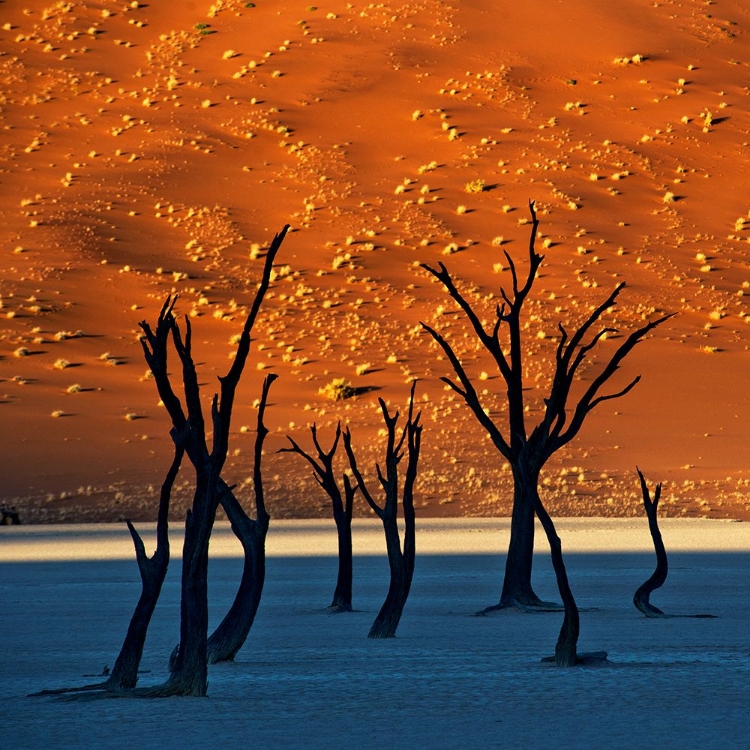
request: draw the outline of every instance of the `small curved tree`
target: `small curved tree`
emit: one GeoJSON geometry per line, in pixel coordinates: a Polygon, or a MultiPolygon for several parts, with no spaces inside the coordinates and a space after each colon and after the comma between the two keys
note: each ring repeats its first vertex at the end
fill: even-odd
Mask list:
{"type": "Polygon", "coordinates": [[[161,487],[156,530],[156,549],[149,558],[142,538],[130,520],[125,520],[134,544],[142,586],[140,596],[133,613],[120,651],[108,678],[102,682],[80,686],[43,690],[31,695],[35,696],[90,691],[121,691],[134,688],[138,681],[138,673],[148,629],[167,573],[170,557],[168,520],[171,492],[180,468],[184,452],[179,436],[173,433],[175,441],[175,453],[171,466],[161,487]]]}
{"type": "Polygon", "coordinates": [[[288,437],[292,447],[282,449],[278,452],[296,453],[306,459],[312,468],[315,479],[331,500],[333,516],[337,528],[338,548],[338,570],[337,581],[329,611],[334,612],[347,612],[352,610],[353,563],[352,534],[353,502],[358,486],[352,483],[345,472],[342,476],[343,494],[337,482],[333,462],[341,435],[341,426],[339,421],[331,448],[325,452],[318,439],[316,424],[311,426],[311,435],[317,458],[304,451],[292,438],[288,437]]]}
{"type": "Polygon", "coordinates": [[[377,462],[376,472],[384,497],[384,505],[378,504],[371,493],[360,470],[352,445],[352,437],[349,428],[343,433],[344,445],[353,474],[367,503],[381,520],[384,529],[390,573],[390,584],[386,598],[368,634],[368,638],[394,638],[411,586],[415,564],[415,530],[414,487],[417,475],[421,441],[422,427],[420,423],[421,412],[414,413],[414,399],[416,384],[415,380],[411,387],[407,419],[399,438],[395,433],[400,414],[397,410],[392,416],[383,398],[378,399],[386,427],[385,473],[377,462]],[[399,480],[399,465],[404,456],[406,446],[407,464],[402,489],[399,480]],[[404,540],[402,549],[398,525],[399,505],[403,508],[404,540]]]}
{"type": "Polygon", "coordinates": [[[650,603],[650,595],[665,583],[668,573],[668,560],[666,550],[658,523],[658,507],[662,487],[661,482],[657,484],[652,498],[643,474],[640,469],[636,467],[639,479],[645,511],[648,519],[649,529],[656,555],[656,566],[654,572],[635,592],[633,600],[634,606],[648,618],[672,618],[679,617],[709,619],[713,619],[717,616],[710,614],[667,614],[650,603]]]}
{"type": "Polygon", "coordinates": [[[644,476],[640,469],[636,467],[640,483],[643,501],[656,556],[656,567],[654,573],[636,590],[633,600],[634,606],[647,617],[666,617],[665,613],[650,603],[650,596],[652,592],[663,585],[668,575],[668,562],[666,550],[659,528],[657,513],[662,487],[661,483],[657,484],[652,498],[644,476]]]}
{"type": "Polygon", "coordinates": [[[550,376],[550,387],[540,421],[533,425],[527,423],[524,370],[527,351],[524,347],[522,313],[544,258],[535,249],[538,225],[534,202],[529,203],[532,222],[526,272],[521,276],[514,260],[505,252],[512,283],[510,293],[501,288],[495,311],[495,321],[487,328],[442,261],[437,269],[422,263],[423,268],[444,286],[445,290],[461,309],[474,333],[499,370],[505,386],[507,422],[505,428],[492,419],[455,349],[441,334],[427,324],[421,323],[451,363],[456,379],[442,378],[465,402],[498,451],[511,465],[514,487],[510,540],[500,601],[484,611],[514,606],[525,609],[554,607],[539,600],[531,585],[535,509],[539,501],[538,484],[541,471],[551,456],[576,437],[589,414],[603,402],[623,397],[640,381],[640,375],[617,391],[603,395],[602,390],[619,368],[624,359],[645,336],[672,315],[661,316],[632,332],[609,355],[578,399],[571,404],[571,391],[575,382],[581,380],[580,369],[600,342],[615,329],[605,327],[591,333],[604,314],[614,305],[625,284],[618,284],[606,299],[570,334],[562,324],[558,324],[560,335],[550,376]]]}

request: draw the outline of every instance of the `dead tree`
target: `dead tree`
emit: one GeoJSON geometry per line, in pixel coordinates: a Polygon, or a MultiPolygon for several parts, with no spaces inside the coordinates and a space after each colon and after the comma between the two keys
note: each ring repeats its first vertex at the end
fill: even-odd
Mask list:
{"type": "Polygon", "coordinates": [[[652,499],[643,474],[637,466],[636,469],[638,475],[645,509],[656,556],[656,567],[654,573],[636,590],[633,600],[633,605],[648,618],[690,618],[713,619],[717,616],[710,614],[667,614],[650,603],[650,594],[665,583],[668,573],[668,562],[666,550],[658,524],[658,505],[661,495],[662,484],[658,483],[655,488],[654,495],[652,499]]]}
{"type": "Polygon", "coordinates": [[[295,453],[306,459],[312,468],[315,479],[331,500],[333,516],[337,528],[338,548],[338,570],[337,581],[332,601],[328,609],[332,612],[352,612],[353,563],[352,536],[353,501],[358,487],[352,484],[346,473],[342,476],[343,494],[337,482],[333,464],[341,433],[340,421],[337,426],[333,444],[327,452],[321,446],[317,436],[317,429],[315,423],[311,428],[312,439],[317,455],[317,459],[305,451],[290,437],[291,448],[284,448],[279,451],[295,453]]]}
{"type": "Polygon", "coordinates": [[[233,660],[245,641],[253,624],[260,602],[265,580],[265,544],[270,518],[265,506],[261,465],[263,446],[268,430],[264,423],[264,417],[270,387],[277,376],[270,373],[264,380],[258,412],[256,439],[254,449],[253,483],[255,506],[255,519],[250,518],[234,495],[233,489],[221,481],[222,492],[220,502],[226,513],[233,531],[240,541],[244,552],[243,571],[239,587],[232,605],[220,624],[208,639],[207,650],[209,663],[233,660]]]}
{"type": "Polygon", "coordinates": [[[368,634],[368,638],[394,638],[411,586],[415,564],[415,533],[414,486],[417,475],[422,429],[420,422],[421,412],[414,414],[414,398],[416,381],[414,381],[410,394],[407,420],[399,438],[396,437],[396,428],[400,415],[398,411],[391,415],[383,399],[378,399],[386,426],[387,436],[385,455],[385,474],[377,462],[376,473],[384,495],[384,506],[379,505],[368,488],[358,465],[352,446],[352,438],[349,428],[343,433],[344,445],[352,471],[365,500],[382,522],[384,530],[390,571],[390,584],[386,598],[368,634]],[[407,464],[402,493],[399,486],[399,465],[404,456],[404,445],[406,445],[407,464]],[[402,549],[398,526],[399,505],[403,506],[404,540],[402,549]]]}
{"type": "Polygon", "coordinates": [[[218,505],[228,495],[221,475],[227,455],[231,417],[237,387],[249,354],[252,329],[269,285],[273,263],[288,228],[284,227],[274,238],[266,256],[260,283],[241,333],[235,358],[227,374],[220,378],[220,393],[214,395],[211,408],[213,435],[210,449],[208,444],[196,368],[192,353],[192,330],[189,317],[185,319],[186,332],[184,338],[173,314],[176,298],[169,297],[162,308],[155,330],[145,320],[140,324],[144,334],[141,340],[146,360],[153,374],[159,394],[177,432],[184,437],[185,451],[195,470],[195,488],[192,505],[186,517],[181,589],[179,650],[170,677],[163,685],[142,691],[142,695],[152,697],[179,695],[205,696],[207,687],[208,601],[207,596],[208,547],[218,505]],[[167,366],[167,344],[170,336],[181,364],[185,407],[173,389],[167,366]]]}
{"type": "Polygon", "coordinates": [[[616,301],[625,284],[619,284],[570,336],[562,324],[558,324],[560,335],[541,421],[533,426],[527,424],[524,372],[525,349],[523,339],[522,312],[544,258],[535,250],[538,222],[533,201],[529,205],[532,221],[526,273],[522,279],[514,259],[505,251],[513,285],[510,293],[501,287],[493,324],[486,328],[479,314],[456,285],[451,274],[441,261],[437,270],[424,263],[423,268],[442,284],[449,295],[460,307],[478,339],[497,367],[505,385],[507,423],[504,429],[492,419],[455,349],[441,334],[426,324],[422,324],[442,350],[452,366],[456,379],[442,378],[464,401],[490,438],[494,446],[511,466],[514,488],[510,541],[501,596],[498,604],[487,608],[484,612],[514,606],[524,609],[547,608],[534,592],[531,583],[534,535],[534,517],[540,472],[550,457],[578,434],[587,416],[601,403],[624,396],[639,382],[639,376],[617,392],[601,395],[602,389],[617,371],[627,355],[646,335],[671,316],[666,314],[636,330],[624,339],[609,356],[576,403],[569,403],[571,390],[579,375],[579,369],[603,338],[616,331],[609,327],[592,334],[592,329],[616,301]]]}
{"type": "Polygon", "coordinates": [[[666,580],[668,573],[668,561],[666,551],[658,524],[657,512],[662,488],[661,482],[657,484],[652,499],[644,476],[638,467],[636,468],[639,478],[645,510],[656,555],[656,569],[649,579],[642,584],[636,591],[633,600],[634,606],[647,617],[666,617],[665,613],[650,603],[650,596],[653,591],[661,587],[666,580]]]}
{"type": "Polygon", "coordinates": [[[38,696],[83,691],[120,691],[134,688],[138,680],[138,671],[148,630],[167,572],[170,556],[168,529],[168,516],[172,489],[185,451],[177,435],[173,435],[175,442],[175,456],[161,488],[156,531],[156,547],[152,557],[147,556],[142,538],[129,519],[126,523],[132,537],[142,584],[142,589],[119,654],[107,680],[103,682],[81,686],[46,690],[33,694],[38,696]]]}
{"type": "Polygon", "coordinates": [[[104,689],[121,690],[132,688],[137,684],[139,667],[149,625],[158,600],[167,571],[170,557],[170,550],[168,534],[168,516],[171,491],[178,473],[184,453],[179,437],[175,436],[175,456],[161,489],[156,532],[157,544],[153,555],[149,558],[146,553],[143,541],[131,522],[127,519],[126,523],[133,539],[142,585],[142,592],[129,626],[122,648],[113,668],[110,678],[106,681],[104,689]]]}

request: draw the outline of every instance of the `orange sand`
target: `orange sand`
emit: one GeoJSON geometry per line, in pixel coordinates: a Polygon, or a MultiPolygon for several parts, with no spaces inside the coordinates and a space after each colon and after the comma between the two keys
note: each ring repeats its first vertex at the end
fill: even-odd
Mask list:
{"type": "MultiPolygon", "coordinates": [[[[236,410],[227,480],[242,486],[248,476],[259,387],[264,372],[276,371],[265,463],[271,513],[277,517],[323,515],[328,504],[299,457],[275,454],[289,434],[309,446],[308,426],[315,420],[325,441],[340,418],[352,426],[355,445],[377,447],[377,395],[401,405],[415,376],[426,425],[419,504],[423,515],[503,515],[510,511],[509,472],[439,377],[450,371],[417,323],[428,320],[454,341],[490,393],[503,391],[500,377],[478,353],[455,307],[417,265],[442,261],[482,299],[508,282],[502,249],[524,262],[528,199],[536,199],[547,258],[528,311],[530,385],[542,383],[555,345],[556,321],[575,322],[621,280],[629,283],[610,321],[626,332],[662,310],[680,313],[633,352],[613,389],[640,373],[644,380],[627,398],[603,405],[545,475],[546,501],[556,515],[631,515],[641,513],[634,465],[665,486],[665,514],[748,518],[747,392],[750,276],[749,104],[750,12],[744,2],[552,2],[541,4],[425,0],[307,5],[289,0],[164,3],[66,2],[3,2],[0,20],[0,218],[3,235],[0,328],[0,405],[3,464],[0,503],[16,505],[27,522],[154,517],[155,491],[170,461],[169,428],[138,344],[138,320],[154,320],[165,295],[177,292],[179,312],[194,315],[195,349],[207,401],[229,358],[260,268],[263,248],[285,223],[291,224],[236,410]],[[317,391],[338,376],[370,391],[347,402],[328,402],[317,391]],[[488,188],[469,193],[464,185],[481,178],[488,188]]],[[[178,516],[189,498],[191,473],[186,467],[174,504],[178,516]]],[[[530,419],[540,400],[530,392],[530,419]]]]}

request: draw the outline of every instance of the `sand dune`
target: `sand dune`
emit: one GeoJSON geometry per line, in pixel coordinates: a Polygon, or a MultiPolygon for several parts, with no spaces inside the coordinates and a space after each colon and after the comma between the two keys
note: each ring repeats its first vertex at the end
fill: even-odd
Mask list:
{"type": "MultiPolygon", "coordinates": [[[[523,259],[528,236],[526,203],[537,201],[546,260],[529,317],[530,376],[544,383],[558,320],[573,322],[621,280],[629,284],[612,321],[625,331],[663,310],[680,313],[635,352],[623,369],[623,382],[640,372],[644,380],[625,400],[604,406],[546,475],[548,505],[558,515],[632,515],[640,512],[634,465],[665,484],[665,514],[748,518],[746,445],[750,207],[745,178],[750,165],[748,95],[750,13],[744,2],[622,2],[613,7],[589,0],[539,5],[425,0],[360,3],[235,2],[139,3],[3,2],[0,29],[0,216],[3,244],[0,290],[0,447],[5,463],[0,502],[17,506],[29,522],[153,517],[154,490],[169,462],[168,426],[140,351],[138,320],[154,319],[166,294],[179,293],[179,313],[192,315],[206,399],[225,369],[268,242],[286,222],[291,226],[236,410],[234,444],[226,478],[241,484],[248,476],[255,400],[264,371],[280,374],[268,418],[272,433],[265,461],[273,516],[321,516],[327,508],[301,462],[275,453],[290,433],[303,442],[313,420],[323,432],[343,418],[363,440],[377,437],[376,396],[404,403],[411,378],[417,377],[427,425],[420,497],[421,515],[507,515],[509,473],[438,378],[449,371],[417,325],[427,319],[459,342],[465,329],[459,314],[417,264],[442,260],[483,298],[508,282],[502,250],[523,259]],[[370,391],[342,404],[327,401],[318,390],[338,376],[370,391]],[[486,189],[468,193],[466,185],[480,180],[486,189]]],[[[466,338],[465,358],[502,395],[499,379],[466,338]]],[[[174,509],[179,516],[188,498],[190,477],[186,472],[174,509]]],[[[541,400],[530,393],[532,415],[541,400]]]]}

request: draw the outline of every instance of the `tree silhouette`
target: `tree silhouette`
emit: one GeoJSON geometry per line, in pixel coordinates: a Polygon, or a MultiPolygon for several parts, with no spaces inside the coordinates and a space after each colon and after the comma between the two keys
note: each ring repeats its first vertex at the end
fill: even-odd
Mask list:
{"type": "Polygon", "coordinates": [[[657,513],[662,487],[661,483],[657,484],[652,498],[643,474],[640,469],[636,467],[640,483],[643,501],[656,556],[656,567],[654,573],[635,592],[633,602],[636,608],[648,617],[664,617],[665,613],[650,603],[650,594],[655,590],[663,585],[668,575],[668,561],[666,551],[659,528],[657,513]]]}
{"type": "Polygon", "coordinates": [[[672,618],[679,617],[713,619],[717,616],[710,614],[667,614],[650,603],[650,595],[665,583],[668,573],[668,561],[667,554],[658,523],[658,507],[662,487],[661,482],[657,484],[652,498],[644,476],[640,469],[636,467],[649,528],[656,555],[656,566],[653,574],[636,590],[633,600],[633,605],[648,618],[672,618]]]}
{"type": "Polygon", "coordinates": [[[134,688],[138,681],[138,671],[148,630],[166,575],[170,558],[170,549],[168,531],[168,516],[172,488],[179,471],[184,452],[183,446],[178,441],[175,445],[175,456],[161,488],[157,519],[155,551],[151,557],[147,555],[142,538],[129,519],[125,520],[134,544],[142,586],[141,593],[130,622],[119,654],[107,679],[102,682],[75,687],[67,687],[43,690],[32,695],[37,696],[88,691],[120,691],[134,688]]]}
{"type": "Polygon", "coordinates": [[[341,426],[339,421],[331,448],[327,452],[323,449],[318,439],[316,424],[311,427],[311,435],[317,458],[306,452],[289,436],[291,447],[278,451],[295,453],[305,458],[312,468],[315,479],[331,500],[333,516],[337,528],[338,546],[338,575],[333,597],[329,610],[333,612],[344,612],[352,610],[353,565],[352,532],[353,502],[358,486],[352,483],[345,472],[342,476],[343,494],[337,482],[333,462],[341,435],[341,426]]]}
{"type": "Polygon", "coordinates": [[[390,573],[390,584],[386,598],[368,634],[368,638],[394,638],[411,586],[415,564],[415,517],[413,492],[418,470],[422,428],[420,421],[421,411],[414,415],[414,397],[416,385],[416,380],[411,387],[407,419],[399,438],[395,431],[400,417],[398,410],[392,416],[383,398],[378,399],[386,427],[385,473],[377,462],[376,472],[384,497],[384,505],[379,505],[370,491],[360,470],[352,445],[352,437],[349,428],[343,433],[344,445],[353,474],[367,503],[381,520],[384,529],[390,573]],[[402,489],[399,480],[399,465],[404,456],[404,445],[406,449],[407,463],[402,489]],[[400,504],[403,512],[404,528],[404,540],[402,549],[398,525],[398,514],[400,504]]]}
{"type": "Polygon", "coordinates": [[[456,350],[438,331],[422,323],[450,362],[456,379],[441,378],[463,399],[498,451],[511,465],[514,487],[511,535],[500,601],[484,611],[514,606],[524,609],[550,607],[537,597],[531,586],[534,534],[534,515],[540,504],[538,485],[541,470],[552,455],[575,438],[589,414],[602,403],[625,396],[639,381],[639,375],[618,391],[603,394],[602,390],[619,368],[624,359],[645,336],[671,316],[664,315],[629,334],[599,366],[599,370],[576,401],[571,399],[571,388],[581,377],[581,367],[601,341],[616,330],[604,327],[593,333],[592,329],[614,305],[625,284],[618,284],[606,299],[570,335],[562,324],[557,324],[560,334],[542,417],[534,426],[527,423],[524,374],[525,350],[522,334],[522,312],[544,258],[535,249],[538,225],[534,202],[529,203],[532,221],[526,273],[522,278],[513,258],[505,251],[512,281],[510,293],[502,287],[495,308],[495,320],[488,328],[455,283],[451,274],[441,261],[437,269],[422,263],[423,268],[442,284],[449,295],[460,307],[479,341],[495,363],[506,386],[507,423],[504,428],[490,417],[456,350]]]}
{"type": "MultiPolygon", "coordinates": [[[[168,679],[163,685],[143,690],[142,694],[149,697],[178,695],[205,696],[207,687],[208,632],[208,604],[207,593],[208,547],[218,505],[223,502],[237,518],[231,523],[236,532],[241,526],[237,520],[245,515],[221,476],[228,451],[230,423],[237,388],[250,351],[251,333],[270,282],[273,263],[288,229],[287,225],[274,238],[267,252],[260,282],[241,333],[234,360],[227,374],[219,378],[220,392],[214,395],[211,406],[212,438],[209,448],[196,368],[192,353],[192,329],[189,317],[185,319],[186,332],[184,338],[173,314],[176,297],[167,298],[154,329],[144,320],[140,324],[144,334],[141,340],[146,360],[152,372],[161,399],[172,421],[173,428],[184,442],[185,451],[195,470],[195,488],[192,506],[186,517],[182,564],[179,648],[168,679]],[[167,342],[171,338],[181,364],[185,407],[173,389],[167,366],[167,342]]],[[[264,409],[270,386],[276,376],[268,375],[264,381],[262,405],[264,409]]],[[[267,526],[267,518],[258,518],[258,529],[267,526]]],[[[259,441],[261,436],[263,410],[259,410],[259,441]]],[[[230,659],[239,647],[234,643],[229,649],[230,659]]],[[[215,640],[226,642],[225,633],[215,640]]],[[[248,554],[246,549],[245,571],[248,566],[248,554]]],[[[260,465],[254,468],[259,479],[260,465]]]]}

